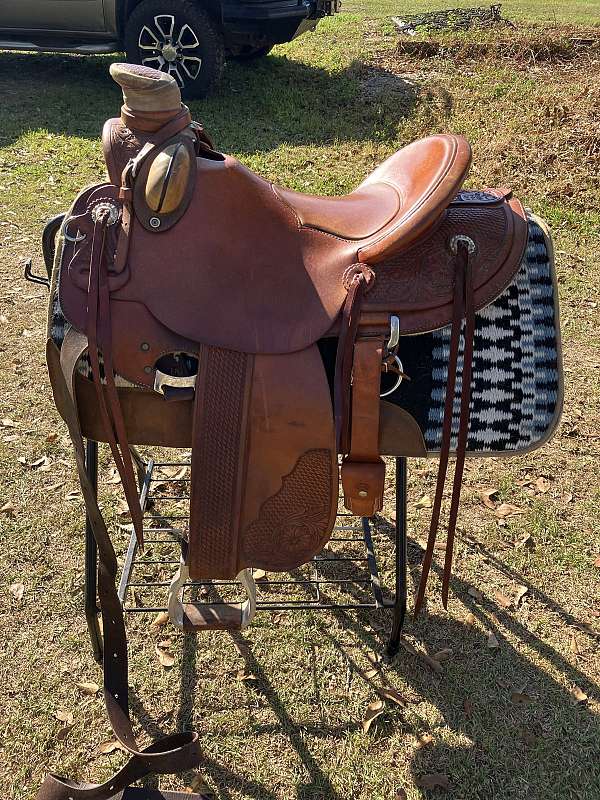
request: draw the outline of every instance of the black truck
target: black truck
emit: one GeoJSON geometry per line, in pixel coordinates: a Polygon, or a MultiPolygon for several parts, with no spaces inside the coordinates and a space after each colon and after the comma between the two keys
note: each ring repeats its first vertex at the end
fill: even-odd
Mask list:
{"type": "Polygon", "coordinates": [[[0,49],[71,52],[83,55],[124,51],[129,62],[144,64],[171,73],[182,87],[184,97],[202,97],[218,84],[226,59],[249,60],[265,56],[275,44],[288,41],[315,27],[321,17],[334,14],[339,8],[339,0],[16,0],[12,2],[0,1],[0,49]]]}

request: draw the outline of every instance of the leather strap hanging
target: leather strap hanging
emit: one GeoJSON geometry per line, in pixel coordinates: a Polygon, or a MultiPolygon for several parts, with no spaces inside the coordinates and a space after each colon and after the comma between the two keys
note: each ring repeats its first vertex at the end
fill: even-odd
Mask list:
{"type": "Polygon", "coordinates": [[[446,548],[442,594],[443,604],[446,609],[451,571],[453,547],[467,444],[471,390],[475,314],[473,292],[472,266],[467,243],[459,238],[456,244],[456,267],[450,347],[439,468],[429,533],[415,605],[414,614],[418,614],[423,604],[428,577],[431,567],[435,543],[440,521],[442,502],[448,467],[451,445],[454,401],[462,320],[466,318],[458,439],[456,451],[456,465],[453,484],[446,548]]]}
{"type": "Polygon", "coordinates": [[[107,229],[111,223],[109,209],[98,208],[93,235],[89,274],[88,297],[87,334],[89,345],[89,355],[100,414],[111,451],[123,485],[138,543],[143,546],[143,524],[133,466],[124,422],[114,378],[111,333],[110,302],[105,248],[107,229]],[[98,352],[102,351],[106,389],[106,396],[103,389],[98,352]]]}
{"type": "Polygon", "coordinates": [[[383,495],[385,479],[385,463],[379,454],[379,399],[384,343],[383,336],[358,339],[354,346],[354,354],[351,384],[351,442],[349,455],[342,462],[341,475],[345,507],[358,516],[369,517],[383,508],[383,495]]]}
{"type": "Polygon", "coordinates": [[[65,340],[66,352],[61,365],[61,355],[52,341],[47,344],[47,361],[56,405],[67,424],[74,448],[79,479],[91,528],[98,548],[99,559],[98,582],[98,594],[102,616],[104,639],[103,665],[104,669],[104,695],[108,716],[116,738],[132,756],[126,765],[104,784],[78,783],[62,776],[51,774],[46,777],[36,796],[36,800],[108,800],[117,796],[125,800],[136,800],[150,797],[154,800],[177,800],[184,797],[200,800],[200,795],[135,789],[128,784],[149,774],[179,772],[197,767],[201,758],[198,736],[195,732],[177,733],[156,741],[145,748],[140,748],[136,740],[129,714],[127,645],[123,613],[116,587],[117,559],[91,483],[86,472],[84,446],[74,396],[74,383],[78,356],[85,351],[86,343],[84,335],[76,334],[79,340],[75,342],[65,340]]]}
{"type": "Polygon", "coordinates": [[[348,290],[342,311],[337,349],[334,382],[334,409],[337,449],[338,453],[347,454],[350,448],[350,398],[353,362],[354,356],[354,345],[360,319],[361,306],[368,284],[368,275],[374,276],[366,265],[358,264],[348,269],[348,290]]]}

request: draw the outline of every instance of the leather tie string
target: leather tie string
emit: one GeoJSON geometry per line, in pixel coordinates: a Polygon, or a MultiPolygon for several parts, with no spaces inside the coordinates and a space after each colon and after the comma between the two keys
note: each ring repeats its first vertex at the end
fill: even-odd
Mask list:
{"type": "Polygon", "coordinates": [[[112,339],[108,274],[106,262],[106,240],[109,223],[109,212],[99,211],[94,226],[90,264],[88,294],[87,334],[89,346],[88,350],[98,401],[99,410],[112,454],[122,482],[138,543],[143,547],[143,521],[131,455],[127,438],[126,431],[114,378],[114,371],[112,359],[112,339]],[[105,388],[102,383],[99,360],[99,350],[103,357],[105,388]]]}
{"type": "Polygon", "coordinates": [[[415,602],[414,616],[418,614],[423,604],[427,582],[432,562],[435,543],[440,521],[443,494],[446,482],[451,445],[454,401],[462,320],[465,319],[464,348],[459,421],[455,468],[448,525],[442,592],[443,607],[447,607],[454,541],[468,436],[472,373],[475,316],[472,265],[467,244],[459,240],[457,244],[456,267],[450,349],[439,466],[435,496],[426,550],[423,562],[421,578],[415,602]]]}

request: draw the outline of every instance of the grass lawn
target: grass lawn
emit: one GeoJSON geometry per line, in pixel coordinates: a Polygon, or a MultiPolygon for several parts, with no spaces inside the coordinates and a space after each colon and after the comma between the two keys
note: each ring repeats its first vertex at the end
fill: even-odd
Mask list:
{"type": "MultiPolygon", "coordinates": [[[[543,24],[555,22],[577,24],[598,24],[600,20],[600,1],[591,0],[502,0],[502,14],[510,20],[533,21],[543,24]]],[[[472,0],[411,0],[407,2],[400,0],[348,0],[343,6],[344,10],[358,11],[366,15],[382,17],[389,16],[400,16],[404,13],[416,13],[453,8],[489,7],[490,2],[476,2],[472,0]]]]}
{"type": "MultiPolygon", "coordinates": [[[[515,460],[468,461],[449,612],[442,610],[437,577],[433,577],[427,613],[407,622],[405,647],[390,666],[378,663],[390,621],[384,613],[262,613],[244,635],[183,636],[169,625],[156,633],[142,614],[129,624],[133,716],[143,739],[186,725],[200,731],[205,760],[200,776],[218,800],[347,800],[383,800],[451,797],[462,800],[596,800],[600,795],[600,629],[599,578],[600,330],[598,306],[600,249],[600,86],[598,82],[598,2],[504,2],[505,14],[521,23],[514,33],[418,36],[402,47],[388,17],[400,8],[382,0],[377,3],[348,3],[341,14],[252,67],[228,66],[220,93],[191,107],[219,146],[271,179],[300,190],[332,194],[348,191],[393,150],[436,130],[467,134],[475,152],[469,186],[507,185],[550,223],[556,245],[565,356],[565,413],[557,436],[540,451],[515,460]],[[403,705],[389,704],[365,734],[361,722],[383,679],[405,696],[403,705]],[[523,513],[501,521],[481,502],[480,493],[494,487],[523,513]],[[156,659],[155,644],[169,636],[176,666],[166,670],[156,659]],[[430,790],[419,784],[433,772],[447,776],[449,788],[430,790]],[[497,592],[512,598],[520,585],[528,588],[518,607],[504,608],[497,592]],[[440,671],[433,671],[422,656],[448,650],[440,671]],[[574,50],[571,38],[596,38],[596,47],[574,50]],[[491,631],[500,647],[487,647],[491,631]]],[[[77,190],[104,175],[99,136],[103,120],[119,111],[119,94],[106,73],[111,59],[1,53],[0,58],[0,434],[0,720],[0,796],[6,800],[31,800],[47,769],[99,781],[125,762],[123,752],[99,753],[98,744],[112,738],[100,694],[85,694],[76,684],[102,681],[91,654],[83,611],[82,503],[79,499],[70,443],[54,409],[44,366],[46,291],[21,281],[22,261],[31,255],[41,271],[39,240],[44,220],[67,207],[77,190]]],[[[413,462],[409,479],[410,587],[418,580],[429,512],[416,502],[433,491],[436,463],[413,462]]],[[[393,563],[389,532],[394,507],[391,497],[375,533],[385,583],[393,563]]],[[[113,524],[119,487],[103,479],[101,500],[113,524]]],[[[162,787],[193,786],[195,775],[163,779],[162,787]]],[[[399,3],[406,12],[433,6],[430,2],[399,3]]],[[[118,532],[115,539],[122,553],[127,537],[118,532]]]]}

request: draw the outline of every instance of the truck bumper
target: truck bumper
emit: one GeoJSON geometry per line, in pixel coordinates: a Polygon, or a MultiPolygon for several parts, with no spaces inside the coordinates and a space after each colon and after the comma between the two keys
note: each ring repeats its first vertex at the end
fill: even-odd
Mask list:
{"type": "Polygon", "coordinates": [[[340,6],[339,0],[247,0],[241,3],[223,3],[222,10],[223,22],[227,30],[235,36],[259,36],[274,43],[280,43],[289,41],[307,30],[313,29],[320,18],[336,13],[340,6]]]}

